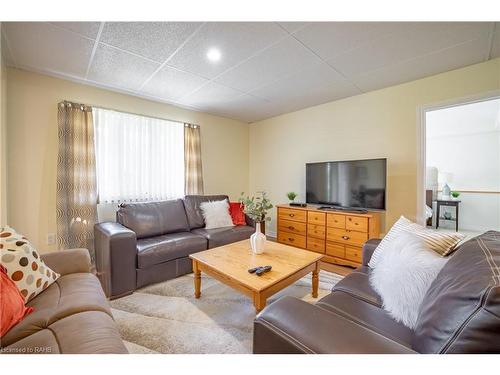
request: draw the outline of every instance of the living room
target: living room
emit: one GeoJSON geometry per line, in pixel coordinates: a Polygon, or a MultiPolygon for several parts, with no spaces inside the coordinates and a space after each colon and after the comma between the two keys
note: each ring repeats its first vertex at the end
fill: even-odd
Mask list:
{"type": "MultiPolygon", "coordinates": [[[[500,353],[500,248],[498,220],[497,205],[486,202],[475,211],[476,220],[463,210],[462,223],[481,221],[481,229],[473,232],[466,226],[435,229],[426,227],[426,163],[447,159],[433,144],[423,118],[434,110],[491,101],[491,135],[500,125],[500,24],[492,14],[414,19],[397,12],[392,18],[363,15],[340,18],[299,14],[254,16],[179,16],[155,22],[152,14],[137,18],[129,11],[118,18],[108,14],[77,19],[63,12],[57,17],[16,14],[1,19],[1,164],[0,206],[2,285],[2,329],[0,351],[5,359],[16,353],[105,354],[445,354],[500,353]]],[[[473,164],[473,170],[492,181],[487,186],[471,180],[456,186],[465,208],[469,194],[486,195],[491,203],[500,200],[500,171],[483,162],[473,164]]],[[[429,206],[445,201],[458,207],[460,200],[437,183],[429,206]]],[[[474,149],[474,160],[500,160],[500,143],[488,150],[474,149]]],[[[476,123],[470,120],[470,135],[476,123]]]]}

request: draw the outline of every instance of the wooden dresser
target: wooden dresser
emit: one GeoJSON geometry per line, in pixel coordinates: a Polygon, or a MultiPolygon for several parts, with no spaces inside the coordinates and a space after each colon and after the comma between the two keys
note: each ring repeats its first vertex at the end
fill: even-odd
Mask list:
{"type": "Polygon", "coordinates": [[[309,205],[303,208],[286,205],[277,205],[277,236],[278,242],[324,254],[322,261],[328,263],[358,267],[362,260],[362,244],[369,239],[380,237],[380,212],[359,213],[319,210],[319,206],[309,205]]]}

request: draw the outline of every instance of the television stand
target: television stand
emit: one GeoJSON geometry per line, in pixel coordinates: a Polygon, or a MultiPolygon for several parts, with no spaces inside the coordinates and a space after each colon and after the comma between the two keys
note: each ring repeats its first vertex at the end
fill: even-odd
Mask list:
{"type": "Polygon", "coordinates": [[[352,213],[367,213],[368,211],[369,210],[358,208],[354,208],[338,207],[324,206],[320,206],[318,209],[320,210],[333,211],[354,212],[352,213]]]}
{"type": "Polygon", "coordinates": [[[371,238],[380,238],[380,213],[372,211],[367,213],[355,212],[349,212],[345,210],[335,210],[335,207],[323,205],[328,209],[319,210],[321,205],[309,205],[305,208],[299,207],[291,207],[287,204],[277,206],[277,236],[278,242],[320,253],[324,255],[320,262],[327,271],[332,264],[359,267],[362,262],[362,245],[371,238]]]}

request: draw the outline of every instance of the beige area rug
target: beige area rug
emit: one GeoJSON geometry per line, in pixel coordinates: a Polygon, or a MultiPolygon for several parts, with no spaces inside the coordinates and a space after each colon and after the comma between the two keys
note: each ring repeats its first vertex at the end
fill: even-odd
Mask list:
{"type": "MultiPolygon", "coordinates": [[[[252,353],[253,322],[255,311],[251,300],[227,286],[207,276],[202,275],[202,295],[200,299],[194,299],[193,273],[175,279],[145,287],[126,297],[111,301],[112,311],[128,350],[132,353],[212,353],[216,354],[231,353],[252,353]]],[[[313,299],[311,295],[311,276],[307,276],[268,299],[268,304],[285,295],[294,296],[308,302],[313,303],[328,294],[332,288],[343,276],[321,270],[319,288],[319,299],[313,299]]]]}

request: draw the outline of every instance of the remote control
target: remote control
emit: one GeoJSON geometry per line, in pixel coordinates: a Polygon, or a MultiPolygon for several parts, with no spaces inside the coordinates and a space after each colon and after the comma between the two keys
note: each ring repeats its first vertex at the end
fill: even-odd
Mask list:
{"type": "Polygon", "coordinates": [[[263,267],[262,267],[255,272],[257,276],[260,276],[266,272],[269,272],[272,268],[272,266],[265,266],[263,267]]]}
{"type": "Polygon", "coordinates": [[[262,267],[256,267],[254,268],[248,269],[249,274],[250,273],[254,273],[262,267]]]}

